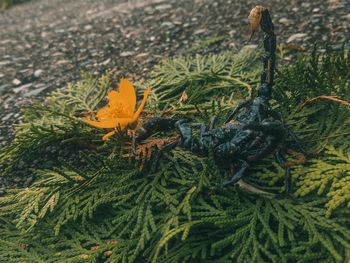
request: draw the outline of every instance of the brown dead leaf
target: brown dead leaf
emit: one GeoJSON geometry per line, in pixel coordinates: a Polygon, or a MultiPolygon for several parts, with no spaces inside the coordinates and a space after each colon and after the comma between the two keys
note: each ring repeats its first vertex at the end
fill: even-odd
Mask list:
{"type": "Polygon", "coordinates": [[[83,181],[84,179],[85,178],[79,175],[76,176],[74,176],[74,180],[77,181],[83,181]]]}
{"type": "Polygon", "coordinates": [[[85,254],[82,254],[78,257],[81,259],[85,260],[89,258],[89,255],[85,254]]]}
{"type": "Polygon", "coordinates": [[[112,255],[112,251],[108,250],[104,252],[104,256],[107,257],[111,256],[112,255]]]}
{"type": "Polygon", "coordinates": [[[180,96],[179,102],[186,102],[188,100],[188,96],[186,92],[187,91],[183,91],[181,97],[180,96]]]}
{"type": "Polygon", "coordinates": [[[100,249],[102,247],[98,246],[93,246],[89,249],[92,251],[96,251],[100,249]]]}
{"type": "Polygon", "coordinates": [[[119,242],[116,240],[110,240],[106,243],[109,245],[115,245],[119,242]]]}

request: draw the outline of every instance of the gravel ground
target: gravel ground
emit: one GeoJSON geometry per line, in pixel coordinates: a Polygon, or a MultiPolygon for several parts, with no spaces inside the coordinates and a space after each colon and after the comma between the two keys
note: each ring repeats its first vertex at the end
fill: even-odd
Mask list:
{"type": "MultiPolygon", "coordinates": [[[[41,98],[48,92],[65,86],[67,82],[76,81],[80,76],[80,71],[87,71],[99,75],[106,71],[112,71],[116,79],[124,75],[136,79],[147,75],[151,68],[164,57],[190,54],[189,49],[200,41],[219,37],[214,45],[203,52],[217,52],[230,49],[238,49],[247,44],[249,36],[247,19],[250,9],[259,3],[269,8],[274,21],[279,42],[288,45],[292,48],[307,50],[317,41],[323,43],[329,42],[337,48],[343,42],[350,44],[350,0],[269,0],[263,1],[227,0],[115,0],[33,0],[24,4],[18,5],[0,13],[0,147],[10,141],[13,136],[13,127],[20,117],[19,109],[35,98],[41,98]]],[[[260,40],[256,37],[250,44],[255,44],[260,40]]]]}

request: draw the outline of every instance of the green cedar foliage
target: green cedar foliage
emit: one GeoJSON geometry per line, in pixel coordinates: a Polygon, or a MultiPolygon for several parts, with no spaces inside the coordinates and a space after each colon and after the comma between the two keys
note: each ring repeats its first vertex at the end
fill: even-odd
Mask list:
{"type": "MultiPolygon", "coordinates": [[[[318,95],[336,95],[350,102],[350,59],[347,51],[315,53],[305,56],[292,65],[282,67],[277,74],[273,105],[278,109],[309,151],[318,153],[318,157],[292,168],[295,198],[283,197],[283,171],[270,156],[249,170],[249,175],[243,179],[255,187],[276,195],[260,194],[235,186],[222,188],[221,184],[226,175],[224,168],[214,161],[213,155],[199,156],[178,147],[162,155],[156,167],[151,159],[141,171],[139,161],[120,156],[128,152],[121,143],[130,140],[122,133],[105,143],[100,140],[105,131],[92,128],[82,122],[75,114],[81,111],[92,111],[104,104],[104,97],[111,86],[108,74],[96,80],[87,75],[79,82],[63,91],[54,92],[47,100],[45,107],[34,104],[24,109],[24,116],[13,143],[0,150],[1,164],[9,175],[15,173],[19,163],[36,176],[36,180],[29,188],[8,190],[0,199],[0,262],[345,262],[350,246],[349,199],[350,178],[349,135],[350,109],[331,101],[315,101],[301,109],[301,103],[318,95]],[[50,165],[39,165],[51,161],[50,165]]],[[[237,101],[255,93],[259,82],[259,51],[245,49],[239,53],[179,58],[164,61],[153,70],[151,83],[138,83],[138,91],[149,85],[153,91],[147,103],[148,110],[155,115],[186,116],[197,122],[208,122],[213,115],[218,115],[220,125],[237,101]],[[188,96],[188,101],[178,101],[185,90],[188,96]]]]}

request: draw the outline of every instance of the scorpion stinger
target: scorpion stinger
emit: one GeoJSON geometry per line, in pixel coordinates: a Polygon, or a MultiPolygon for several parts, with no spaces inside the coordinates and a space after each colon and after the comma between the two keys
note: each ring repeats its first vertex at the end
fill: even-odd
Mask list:
{"type": "MultiPolygon", "coordinates": [[[[285,189],[288,194],[291,190],[291,172],[285,161],[280,149],[282,144],[285,143],[288,134],[296,142],[298,147],[302,148],[294,133],[288,128],[283,119],[281,113],[272,109],[270,103],[274,78],[275,65],[276,37],[274,33],[274,27],[268,10],[258,5],[253,13],[259,11],[256,17],[261,28],[264,33],[264,42],[263,68],[261,76],[261,82],[256,97],[253,99],[243,101],[238,104],[229,115],[223,126],[214,128],[206,124],[191,124],[188,120],[182,119],[160,118],[155,118],[145,122],[135,139],[135,143],[143,140],[152,135],[156,131],[168,131],[176,128],[180,135],[180,141],[177,143],[184,148],[197,154],[208,155],[210,149],[213,149],[216,160],[228,167],[234,167],[235,173],[227,180],[222,185],[234,184],[246,175],[248,169],[258,161],[271,154],[275,155],[276,160],[281,166],[285,168],[285,189]],[[199,136],[194,136],[192,130],[199,127],[199,136]]],[[[250,20],[255,23],[252,29],[256,30],[257,20],[250,20]]]]}

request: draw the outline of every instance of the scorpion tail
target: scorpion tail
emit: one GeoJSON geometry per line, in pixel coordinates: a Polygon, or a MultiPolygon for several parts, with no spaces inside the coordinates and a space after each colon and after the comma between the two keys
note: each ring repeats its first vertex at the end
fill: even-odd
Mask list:
{"type": "Polygon", "coordinates": [[[276,50],[276,36],[274,33],[274,26],[268,9],[264,8],[262,12],[260,23],[261,28],[264,33],[264,39],[263,43],[265,52],[263,56],[263,71],[261,77],[261,83],[258,96],[263,97],[267,99],[271,99],[272,89],[274,78],[275,64],[276,58],[275,54],[276,50]]]}

